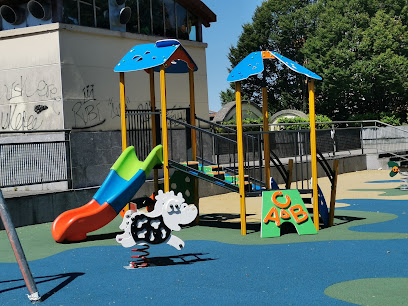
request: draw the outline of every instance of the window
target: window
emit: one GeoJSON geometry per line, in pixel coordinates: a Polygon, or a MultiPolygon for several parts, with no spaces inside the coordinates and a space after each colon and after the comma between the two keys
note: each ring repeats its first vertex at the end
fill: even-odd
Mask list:
{"type": "Polygon", "coordinates": [[[152,0],[152,4],[153,24],[153,34],[161,36],[164,36],[164,29],[163,10],[163,0],[152,0]]]}
{"type": "Polygon", "coordinates": [[[125,4],[127,6],[131,8],[131,16],[129,21],[126,25],[126,31],[128,32],[135,33],[139,33],[139,27],[138,8],[138,1],[136,0],[127,0],[125,4]]]}
{"type": "Polygon", "coordinates": [[[171,37],[176,38],[176,17],[175,4],[174,0],[164,0],[164,13],[165,29],[165,33],[166,37],[171,37]]]}
{"type": "Polygon", "coordinates": [[[108,1],[104,0],[95,0],[95,6],[96,18],[97,24],[95,25],[99,28],[110,28],[109,18],[109,14],[108,1]]]}
{"type": "MultiPolygon", "coordinates": [[[[126,25],[126,32],[163,36],[188,40],[201,41],[201,24],[196,16],[189,12],[175,0],[122,0],[124,6],[130,7],[132,13],[129,21],[126,25]]],[[[109,2],[119,0],[62,0],[63,6],[63,17],[62,22],[70,24],[110,29],[108,28],[112,28],[110,24],[112,21],[109,15],[109,2]]],[[[124,28],[119,29],[124,31],[124,28]]]]}
{"type": "Polygon", "coordinates": [[[176,2],[176,6],[177,26],[177,37],[181,39],[188,40],[189,38],[188,30],[187,15],[187,11],[184,7],[177,3],[176,2]]]}
{"type": "Polygon", "coordinates": [[[200,41],[198,33],[198,21],[197,17],[189,13],[188,16],[188,22],[189,40],[197,41],[200,41]]]}
{"type": "Polygon", "coordinates": [[[150,4],[151,0],[138,0],[139,8],[139,12],[138,10],[139,16],[140,28],[139,33],[149,35],[152,33],[151,30],[152,25],[151,20],[151,8],[150,4]]]}
{"type": "Polygon", "coordinates": [[[79,11],[79,21],[80,25],[86,26],[93,27],[95,26],[94,11],[93,0],[80,0],[79,3],[80,4],[79,11]]]}
{"type": "Polygon", "coordinates": [[[78,15],[78,4],[76,0],[64,0],[63,5],[63,22],[69,24],[74,24],[78,25],[79,24],[78,15]]]}

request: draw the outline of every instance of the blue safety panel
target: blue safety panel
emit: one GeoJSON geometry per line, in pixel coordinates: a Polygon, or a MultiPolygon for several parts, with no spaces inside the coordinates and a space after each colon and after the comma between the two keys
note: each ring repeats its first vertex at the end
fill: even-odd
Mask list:
{"type": "Polygon", "coordinates": [[[329,225],[329,213],[327,205],[323,194],[322,191],[318,185],[318,207],[319,213],[322,219],[325,226],[328,227],[329,225]]]}
{"type": "MultiPolygon", "coordinates": [[[[256,75],[264,71],[264,67],[262,53],[262,51],[259,51],[251,53],[246,57],[232,70],[227,79],[227,81],[231,82],[235,82],[243,80],[253,75],[256,75]]],[[[292,70],[299,73],[318,80],[322,80],[322,78],[313,72],[300,65],[293,61],[275,52],[269,52],[277,59],[286,66],[292,70]]]]}
{"type": "Polygon", "coordinates": [[[303,74],[311,78],[319,80],[322,80],[322,78],[318,75],[293,61],[277,53],[272,51],[271,53],[281,62],[284,64],[289,68],[294,71],[298,73],[303,74]]]}
{"type": "Polygon", "coordinates": [[[270,185],[272,190],[278,190],[280,189],[277,183],[272,176],[270,179],[270,185]]]}
{"type": "MultiPolygon", "coordinates": [[[[160,71],[160,65],[163,65],[173,54],[177,49],[181,48],[183,51],[190,59],[194,65],[194,72],[198,69],[195,63],[186,51],[177,40],[165,40],[150,44],[137,45],[130,49],[130,50],[119,62],[114,69],[115,72],[126,72],[143,70],[155,67],[155,71],[160,71]]],[[[183,61],[177,60],[172,62],[170,66],[166,69],[166,73],[185,73],[189,71],[187,64],[183,61]]]]}
{"type": "Polygon", "coordinates": [[[240,81],[246,79],[250,76],[260,74],[264,69],[263,59],[261,51],[256,52],[252,52],[246,57],[232,70],[227,79],[227,81],[231,82],[235,82],[240,81]]]}
{"type": "Polygon", "coordinates": [[[141,169],[128,181],[122,178],[117,174],[115,170],[111,170],[104,182],[97,192],[93,197],[101,206],[106,202],[110,204],[118,214],[122,210],[125,205],[129,202],[143,184],[145,182],[146,176],[145,172],[141,169]]]}

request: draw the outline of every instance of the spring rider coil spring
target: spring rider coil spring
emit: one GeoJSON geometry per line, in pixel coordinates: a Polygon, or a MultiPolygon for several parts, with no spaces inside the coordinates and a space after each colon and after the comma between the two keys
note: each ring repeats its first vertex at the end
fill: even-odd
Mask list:
{"type": "Polygon", "coordinates": [[[143,245],[140,245],[140,248],[130,250],[134,252],[140,253],[135,255],[131,255],[131,259],[135,259],[129,262],[129,266],[124,267],[127,269],[132,269],[145,268],[149,266],[150,266],[149,259],[147,258],[150,254],[148,250],[151,247],[147,244],[143,245]]]}

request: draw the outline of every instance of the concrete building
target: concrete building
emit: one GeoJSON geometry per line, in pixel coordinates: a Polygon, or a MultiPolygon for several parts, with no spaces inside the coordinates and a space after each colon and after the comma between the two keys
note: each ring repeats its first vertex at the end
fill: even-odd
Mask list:
{"type": "MultiPolygon", "coordinates": [[[[0,131],[31,131],[71,129],[73,180],[73,188],[100,185],[120,152],[119,75],[113,72],[113,68],[127,51],[135,45],[149,43],[165,38],[177,38],[189,53],[199,68],[195,75],[196,112],[199,117],[208,118],[208,106],[206,56],[206,46],[202,37],[202,27],[216,21],[216,16],[201,0],[10,0],[0,0],[1,29],[0,34],[0,51],[3,56],[0,61],[0,131]]],[[[148,73],[141,72],[126,75],[126,103],[128,109],[146,109],[150,104],[148,73]]],[[[167,78],[168,107],[187,107],[189,103],[188,75],[172,75],[167,78]]],[[[159,97],[159,82],[156,82],[156,96],[159,97]]]]}

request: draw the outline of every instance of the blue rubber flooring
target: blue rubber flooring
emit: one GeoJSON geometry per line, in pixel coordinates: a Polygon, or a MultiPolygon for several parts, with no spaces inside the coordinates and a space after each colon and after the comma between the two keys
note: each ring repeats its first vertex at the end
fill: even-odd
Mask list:
{"type": "MultiPolygon", "coordinates": [[[[120,246],[90,247],[71,250],[29,263],[37,284],[38,289],[44,300],[43,305],[123,305],[136,304],[167,305],[259,305],[263,304],[306,305],[344,305],[348,303],[328,297],[323,293],[327,287],[340,282],[366,278],[408,278],[407,260],[408,246],[408,239],[390,240],[332,241],[257,246],[228,244],[210,241],[186,241],[186,247],[180,252],[165,244],[151,247],[149,257],[155,266],[141,269],[127,270],[123,268],[130,260],[131,251],[120,246]]],[[[378,211],[395,214],[399,218],[386,222],[355,227],[350,230],[373,232],[389,232],[408,233],[407,215],[408,201],[388,200],[340,200],[352,206],[339,210],[378,211]]],[[[0,305],[19,305],[30,304],[26,297],[27,291],[17,264],[0,263],[0,305]]]]}
{"type": "MultiPolygon", "coordinates": [[[[339,282],[363,278],[408,277],[408,269],[404,269],[408,250],[408,240],[391,240],[389,241],[349,241],[302,243],[285,245],[251,246],[232,245],[206,241],[188,241],[185,250],[180,253],[165,245],[150,248],[151,257],[159,266],[133,270],[126,270],[120,265],[126,265],[131,253],[120,246],[82,248],[69,251],[30,263],[39,291],[46,299],[44,305],[116,305],[135,304],[188,305],[195,304],[208,305],[255,304],[314,305],[341,305],[347,303],[327,297],[323,291],[331,285],[339,282]]],[[[0,305],[21,305],[29,300],[24,296],[27,292],[16,264],[1,264],[0,290],[1,296],[0,305]]]]}
{"type": "Polygon", "coordinates": [[[350,204],[350,206],[336,209],[336,211],[347,210],[354,210],[376,212],[389,213],[394,214],[398,217],[396,219],[385,222],[378,223],[352,227],[351,226],[350,230],[363,232],[377,232],[400,233],[408,233],[408,200],[382,200],[360,199],[347,199],[345,200],[341,200],[341,203],[350,204]]]}

